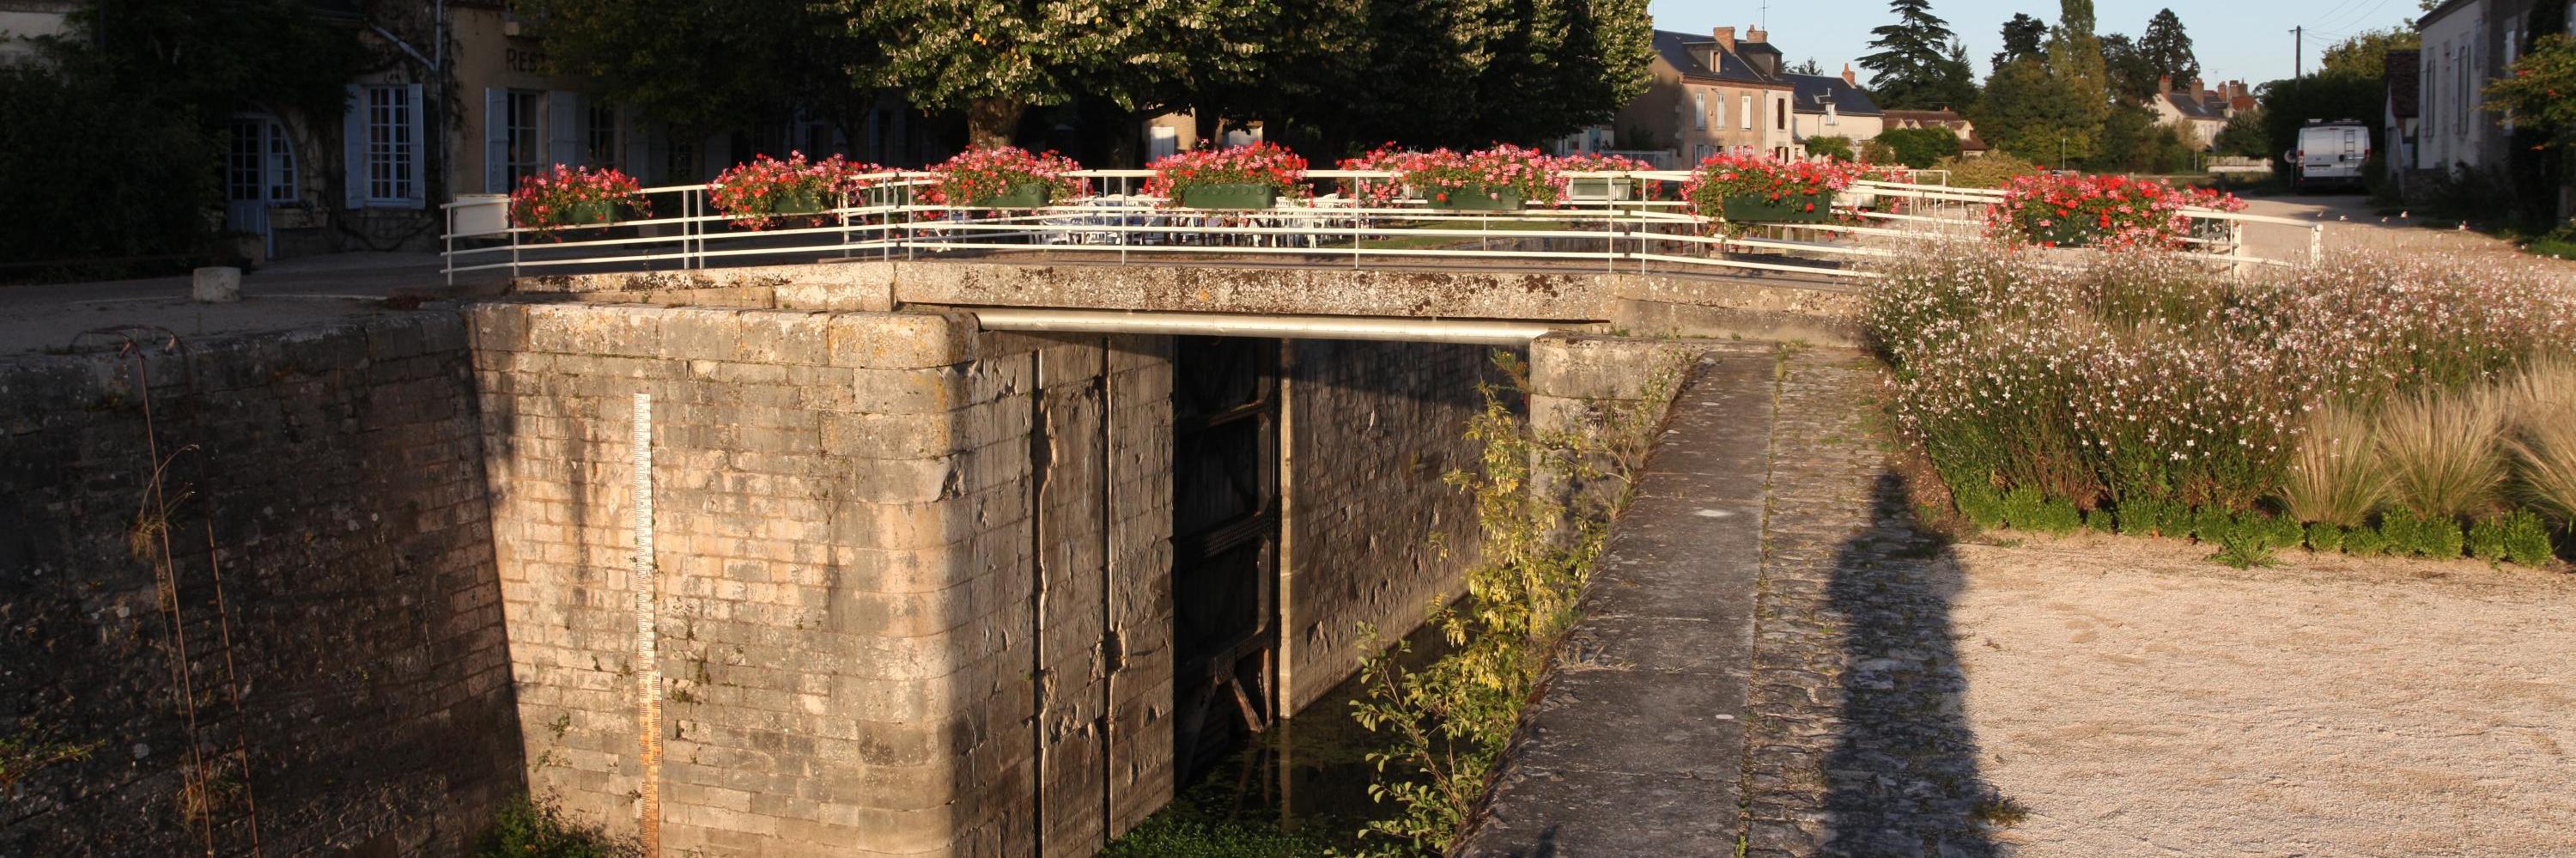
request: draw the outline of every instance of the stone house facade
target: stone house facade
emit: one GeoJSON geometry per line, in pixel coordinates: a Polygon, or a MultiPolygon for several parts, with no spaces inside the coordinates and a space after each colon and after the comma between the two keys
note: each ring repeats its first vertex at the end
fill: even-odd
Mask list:
{"type": "Polygon", "coordinates": [[[1740,40],[1735,27],[1716,27],[1708,36],[1661,30],[1654,32],[1649,90],[1621,109],[1615,121],[1623,147],[1631,149],[1663,149],[1675,152],[1685,168],[1718,153],[1766,154],[1785,159],[1794,154],[1791,108],[1797,86],[1786,78],[1779,51],[1768,43],[1765,30],[1750,28],[1740,40]]]}

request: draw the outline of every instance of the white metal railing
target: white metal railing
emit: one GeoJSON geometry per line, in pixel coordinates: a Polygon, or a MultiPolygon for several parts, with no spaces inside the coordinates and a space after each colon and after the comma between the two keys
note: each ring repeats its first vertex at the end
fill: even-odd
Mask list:
{"type": "MultiPolygon", "coordinates": [[[[508,225],[505,199],[446,204],[445,273],[507,270],[513,278],[530,271],[702,269],[719,262],[942,257],[1033,252],[1127,261],[1229,257],[1322,267],[1449,261],[1603,271],[1785,272],[1856,280],[1879,276],[1853,263],[1891,254],[1895,239],[1978,235],[2001,191],[1861,181],[1836,197],[1833,223],[1763,225],[1732,230],[1652,191],[1688,180],[1685,170],[1582,174],[1577,195],[1558,207],[1507,212],[1432,209],[1416,198],[1370,201],[1395,175],[1370,171],[1311,171],[1323,193],[1255,211],[1183,210],[1143,193],[1149,170],[1085,170],[1091,194],[1039,209],[997,210],[921,203],[919,192],[936,179],[926,172],[892,172],[866,176],[874,185],[820,214],[777,217],[769,228],[750,230],[710,207],[703,184],[645,188],[655,216],[548,232],[508,225]]],[[[2297,264],[2250,253],[2242,232],[2247,223],[2285,224],[2312,230],[2305,258],[2312,262],[2320,251],[2321,226],[2310,222],[2195,209],[2185,254],[2238,267],[2297,264]]]]}

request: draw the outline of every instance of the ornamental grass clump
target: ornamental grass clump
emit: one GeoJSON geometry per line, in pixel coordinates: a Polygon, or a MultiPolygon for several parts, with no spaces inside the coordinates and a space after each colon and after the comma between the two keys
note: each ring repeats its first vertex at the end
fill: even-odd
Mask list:
{"type": "Polygon", "coordinates": [[[937,177],[936,192],[948,205],[977,208],[990,207],[1000,202],[1033,202],[1037,205],[1052,205],[1087,195],[1088,181],[1072,174],[1081,168],[1076,162],[1052,152],[1034,153],[1008,146],[1002,147],[971,147],[930,169],[937,177]],[[1010,200],[1024,194],[1029,200],[1010,200]]]}
{"type": "Polygon", "coordinates": [[[541,235],[559,239],[556,231],[568,227],[602,225],[617,221],[621,209],[640,217],[651,217],[651,206],[636,179],[612,168],[569,167],[557,164],[550,171],[524,177],[510,198],[509,217],[513,226],[532,230],[541,235]]]}
{"type": "Polygon", "coordinates": [[[1168,205],[1179,205],[1192,190],[1222,186],[1252,186],[1264,188],[1279,197],[1296,199],[1311,196],[1311,189],[1305,184],[1307,161],[1289,150],[1266,141],[1247,146],[1180,152],[1160,158],[1147,165],[1154,174],[1145,185],[1145,194],[1164,199],[1168,205]]]}
{"type": "Polygon", "coordinates": [[[2385,502],[2389,494],[2387,479],[2381,470],[2373,421],[2355,409],[2329,404],[2310,411],[2284,482],[2281,495],[2288,512],[2299,520],[2348,529],[2366,524],[2369,516],[2385,502]]]}
{"type": "Polygon", "coordinates": [[[729,216],[734,225],[758,231],[783,223],[798,226],[819,226],[832,219],[823,213],[848,204],[849,197],[875,184],[870,175],[887,173],[887,168],[849,160],[837,154],[819,161],[810,161],[799,151],[791,151],[790,159],[781,160],[763,154],[727,170],[709,184],[709,200],[717,211],[729,216]]]}
{"type": "Polygon", "coordinates": [[[2506,443],[2514,461],[2518,494],[2539,511],[2557,521],[2562,528],[2576,529],[2576,358],[2562,356],[2533,362],[2508,389],[2514,404],[2514,424],[2506,443]]]}
{"type": "Polygon", "coordinates": [[[2457,391],[2428,390],[2397,398],[2381,414],[2376,427],[2376,440],[2397,504],[2426,519],[2452,520],[2488,511],[2507,472],[2498,451],[2508,421],[2503,398],[2484,388],[2457,391]]]}
{"type": "Polygon", "coordinates": [[[2490,392],[2576,344],[2576,292],[2547,272],[2434,256],[2359,255],[2296,270],[2236,278],[2170,252],[2091,253],[2062,259],[1997,253],[1967,242],[1935,242],[1904,249],[1882,266],[1863,317],[1871,342],[1893,367],[1895,425],[1923,451],[1971,519],[2009,520],[2004,499],[2026,487],[2087,513],[2108,507],[2121,533],[2216,538],[2227,531],[2205,512],[2287,514],[2289,526],[2323,523],[2314,540],[2362,553],[2390,539],[2411,554],[2459,542],[2458,524],[2518,501],[2559,522],[2576,521],[2576,405],[2555,394],[2576,385],[2549,375],[2510,398],[2490,392]],[[2374,529],[2371,517],[2386,508],[2409,511],[2408,519],[2374,529]]]}

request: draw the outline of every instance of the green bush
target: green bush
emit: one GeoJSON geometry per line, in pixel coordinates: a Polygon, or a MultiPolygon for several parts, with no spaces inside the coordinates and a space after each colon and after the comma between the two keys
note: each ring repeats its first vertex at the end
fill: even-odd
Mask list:
{"type": "Polygon", "coordinates": [[[2472,556],[2493,561],[2500,561],[2535,567],[2546,565],[2552,559],[2554,552],[2547,527],[2537,514],[2527,511],[2516,511],[2482,518],[2473,524],[2467,535],[2467,549],[2472,556]]]}
{"type": "Polygon", "coordinates": [[[1979,529],[1995,529],[2005,526],[2007,520],[2005,499],[1992,487],[1990,479],[1982,478],[1951,481],[1954,502],[1963,517],[1979,529]]]}
{"type": "Polygon", "coordinates": [[[2029,174],[2040,169],[2039,164],[1999,151],[1993,151],[1978,157],[1957,156],[1941,159],[1932,167],[1949,171],[1949,185],[1956,187],[1981,188],[2001,188],[2016,177],[2029,174]]]}
{"type": "Polygon", "coordinates": [[[2342,548],[2347,555],[2358,557],[2376,557],[2389,551],[2389,541],[2381,530],[2365,525],[2351,529],[2342,534],[2342,548]]]}
{"type": "Polygon", "coordinates": [[[2341,551],[2346,543],[2346,530],[2334,524],[2320,522],[2308,524],[2305,533],[2305,542],[2311,550],[2322,553],[2329,553],[2341,551]]]}
{"type": "Polygon", "coordinates": [[[2071,502],[2048,497],[2037,488],[2021,487],[2007,492],[2002,501],[2002,512],[2005,524],[2013,529],[2033,531],[2058,536],[2072,534],[2081,524],[2081,514],[2071,502]]]}
{"type": "Polygon", "coordinates": [[[2097,508],[2083,513],[2083,529],[2095,533],[2110,534],[2117,531],[2116,515],[2108,508],[2097,508]]]}
{"type": "Polygon", "coordinates": [[[2236,516],[2226,509],[2212,506],[2194,509],[2190,522],[2190,533],[2193,538],[2204,543],[2217,543],[2236,532],[2238,522],[2236,516]]]}
{"type": "Polygon", "coordinates": [[[1960,150],[1959,139],[1953,131],[1945,128],[1899,128],[1881,132],[1874,140],[1893,152],[1896,160],[1910,168],[1920,169],[1930,167],[1944,159],[1957,156],[1960,150]]]}
{"type": "Polygon", "coordinates": [[[2445,518],[2425,517],[2406,510],[2394,510],[2383,516],[2382,529],[2391,551],[2435,559],[2455,559],[2462,555],[2465,539],[2461,528],[2456,521],[2445,518]]]}
{"type": "Polygon", "coordinates": [[[1833,135],[1820,135],[1808,138],[1805,145],[1810,155],[1844,161],[1854,160],[1855,155],[1852,139],[1848,137],[1833,135]]]}
{"type": "Polygon", "coordinates": [[[642,858],[641,845],[630,839],[615,837],[598,828],[584,825],[566,818],[552,802],[521,797],[503,806],[482,838],[474,854],[475,858],[642,858]]]}

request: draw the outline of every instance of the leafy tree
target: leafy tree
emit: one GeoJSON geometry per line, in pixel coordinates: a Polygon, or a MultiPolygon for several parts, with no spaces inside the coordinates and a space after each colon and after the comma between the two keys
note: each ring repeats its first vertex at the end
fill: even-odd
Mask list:
{"type": "Polygon", "coordinates": [[[2062,153],[2069,159],[2087,152],[2075,146],[2080,128],[2086,145],[2090,143],[2090,126],[2085,125],[2086,110],[2073,90],[2052,76],[2045,61],[2035,57],[2024,57],[1999,68],[1989,80],[1974,117],[1980,136],[1994,146],[2022,158],[2052,165],[2058,164],[2062,153]]]}
{"type": "Polygon", "coordinates": [[[2198,145],[2180,125],[2161,123],[2154,112],[2142,106],[2120,105],[2112,109],[2104,124],[2102,135],[2088,166],[2098,170],[2164,173],[2176,172],[2193,166],[2198,145]]]}
{"type": "Polygon", "coordinates": [[[1973,108],[1981,96],[1976,74],[1967,54],[1964,43],[1954,40],[1945,59],[1944,75],[1939,94],[1945,98],[1943,103],[1952,109],[1964,112],[1973,108]]]}
{"type": "Polygon", "coordinates": [[[1882,132],[1875,140],[1889,149],[1888,159],[1913,168],[1926,168],[1942,159],[1957,155],[1960,148],[1955,132],[1945,128],[1900,128],[1882,132]]]}
{"type": "Polygon", "coordinates": [[[2157,96],[2161,82],[2161,75],[2132,40],[2124,34],[2110,34],[2101,37],[2101,44],[2109,80],[2109,89],[2113,96],[2129,103],[2142,103],[2157,96]]]}
{"type": "Polygon", "coordinates": [[[1850,137],[1835,135],[1820,135],[1808,138],[1805,143],[1805,148],[1810,155],[1844,161],[1854,160],[1853,142],[1850,137]]]}
{"type": "Polygon", "coordinates": [[[834,16],[803,0],[737,0],[709,4],[698,0],[519,0],[518,8],[546,39],[550,59],[561,69],[588,77],[599,95],[695,134],[784,118],[800,109],[848,128],[862,91],[851,87],[851,70],[870,68],[882,61],[873,42],[856,36],[834,16]]]}
{"type": "MultiPolygon", "coordinates": [[[[218,5],[190,0],[125,0],[105,7],[86,3],[70,14],[71,36],[36,40],[45,64],[0,68],[0,185],[11,197],[0,215],[0,259],[15,261],[211,254],[225,196],[220,173],[233,113],[260,108],[308,124],[336,123],[347,107],[344,85],[368,60],[354,30],[327,22],[298,0],[236,0],[218,5]]],[[[127,270],[118,264],[67,273],[114,274],[127,270]]]]}
{"type": "Polygon", "coordinates": [[[2061,98],[2050,100],[2061,108],[2055,124],[2064,138],[2067,157],[2081,159],[2089,156],[2096,136],[2109,111],[2108,73],[2099,37],[2094,33],[2095,17],[2093,0],[2061,0],[2061,20],[2052,33],[2047,52],[2047,73],[2053,84],[2065,90],[2061,98]]]}
{"type": "Polygon", "coordinates": [[[2358,33],[2327,48],[2321,56],[2320,73],[2333,74],[2338,73],[2378,79],[2383,79],[2387,54],[2392,50],[2407,50],[2421,47],[2420,33],[2410,29],[2390,28],[2391,29],[2358,33]]]}
{"type": "Polygon", "coordinates": [[[1007,143],[1028,107],[1069,103],[1079,96],[1095,96],[1126,111],[1153,110],[1181,102],[1190,86],[1261,74],[1269,36],[1297,30],[1280,24],[1281,3],[1216,0],[1126,0],[1104,4],[1082,0],[822,0],[815,8],[844,24],[848,34],[874,43],[884,62],[853,69],[857,83],[901,89],[917,107],[966,111],[970,142],[986,145],[1007,143]]]}
{"type": "Polygon", "coordinates": [[[2152,71],[2150,79],[2170,74],[2177,84],[2201,77],[2202,68],[2194,53],[2193,43],[2176,14],[2168,7],[2155,14],[2137,43],[2138,53],[2152,71]]]}
{"type": "Polygon", "coordinates": [[[2262,111],[2255,109],[2240,112],[2229,121],[2216,138],[2215,145],[2218,154],[2242,157],[2268,157],[2278,150],[2270,149],[2270,142],[2266,134],[2262,111]]]}
{"type": "Polygon", "coordinates": [[[2012,60],[2037,56],[2042,52],[2049,28],[2043,20],[2025,13],[2017,13],[2001,27],[2004,49],[1993,57],[1992,65],[1998,72],[2012,60]]]}
{"type": "Polygon", "coordinates": [[[1859,58],[1858,64],[1872,72],[1872,88],[1883,106],[1895,108],[1926,107],[1945,102],[1945,81],[1950,80],[1948,45],[1956,39],[1944,20],[1931,13],[1929,0],[1891,0],[1890,7],[1898,21],[1872,29],[1875,38],[1868,44],[1877,51],[1859,58]]]}
{"type": "Polygon", "coordinates": [[[2486,87],[2487,110],[2511,113],[2517,124],[2563,135],[2576,133],[2576,41],[2565,34],[2550,34],[2537,39],[2529,52],[2515,62],[2507,76],[2498,79],[2486,87]]]}
{"type": "Polygon", "coordinates": [[[1792,73],[1813,76],[1820,76],[1824,74],[1824,70],[1815,58],[1811,57],[1800,63],[1792,65],[1788,70],[1792,73]]]}

